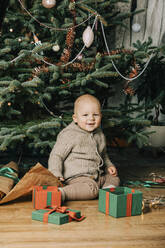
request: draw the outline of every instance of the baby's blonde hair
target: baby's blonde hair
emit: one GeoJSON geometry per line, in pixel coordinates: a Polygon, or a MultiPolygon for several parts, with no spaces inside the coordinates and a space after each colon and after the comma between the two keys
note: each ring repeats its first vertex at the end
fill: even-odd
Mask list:
{"type": "Polygon", "coordinates": [[[74,103],[74,113],[76,113],[78,108],[81,103],[85,101],[86,102],[90,102],[88,103],[93,102],[91,103],[95,102],[100,108],[101,110],[101,105],[99,100],[94,96],[89,94],[86,94],[82,95],[76,99],[76,101],[74,103]]]}

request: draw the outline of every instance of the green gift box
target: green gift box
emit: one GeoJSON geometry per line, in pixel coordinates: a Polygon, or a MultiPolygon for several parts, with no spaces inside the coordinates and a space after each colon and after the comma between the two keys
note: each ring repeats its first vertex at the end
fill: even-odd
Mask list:
{"type": "Polygon", "coordinates": [[[143,193],[138,190],[133,189],[126,187],[117,187],[115,188],[100,189],[99,192],[99,200],[98,209],[99,211],[111,216],[118,218],[118,217],[122,217],[140,215],[142,212],[142,194],[143,193]]]}
{"type": "Polygon", "coordinates": [[[33,207],[36,209],[43,209],[49,206],[61,206],[61,191],[57,188],[59,187],[53,186],[49,186],[43,185],[45,186],[34,186],[33,189],[33,197],[32,199],[33,203],[33,207]]]}
{"type": "Polygon", "coordinates": [[[80,221],[84,219],[86,217],[82,216],[81,217],[81,212],[78,210],[73,210],[68,208],[64,206],[60,207],[57,207],[49,209],[44,209],[36,210],[32,212],[32,220],[35,220],[47,223],[53,223],[51,224],[61,225],[69,222],[73,220],[80,221]]]}

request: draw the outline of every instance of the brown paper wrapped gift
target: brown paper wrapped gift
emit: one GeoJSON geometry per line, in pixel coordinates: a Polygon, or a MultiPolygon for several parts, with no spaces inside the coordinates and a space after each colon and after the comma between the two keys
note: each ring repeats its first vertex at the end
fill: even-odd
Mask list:
{"type": "MultiPolygon", "coordinates": [[[[32,193],[33,187],[36,185],[45,185],[61,187],[63,186],[61,182],[47,169],[39,163],[38,163],[28,171],[22,178],[0,201],[0,204],[8,202],[16,199],[27,194],[32,193]]],[[[1,185],[1,180],[0,183],[1,185]]]]}
{"type": "Polygon", "coordinates": [[[18,166],[15,162],[11,162],[1,167],[0,182],[0,199],[9,193],[11,189],[12,189],[14,185],[17,181],[18,177],[18,166]]]}

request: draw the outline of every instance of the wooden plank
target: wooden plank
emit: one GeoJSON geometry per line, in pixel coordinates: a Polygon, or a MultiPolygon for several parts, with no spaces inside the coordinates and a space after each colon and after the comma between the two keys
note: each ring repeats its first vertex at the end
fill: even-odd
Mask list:
{"type": "Polygon", "coordinates": [[[146,26],[144,39],[145,41],[149,38],[147,37],[151,37],[153,41],[153,45],[157,46],[158,45],[159,45],[162,22],[162,18],[164,14],[163,12],[164,8],[163,9],[164,1],[160,0],[153,1],[153,0],[148,3],[146,19],[146,26]]]}
{"type": "Polygon", "coordinates": [[[66,205],[73,209],[79,209],[87,218],[81,222],[72,222],[59,226],[31,220],[31,214],[33,210],[31,199],[23,199],[22,201],[18,200],[9,204],[3,205],[0,206],[0,247],[7,248],[25,248],[29,247],[36,248],[76,248],[74,247],[83,248],[130,248],[140,248],[153,247],[160,248],[164,247],[165,237],[165,208],[153,210],[151,212],[138,216],[119,218],[108,216],[98,211],[98,200],[84,201],[71,201],[66,203],[66,205]]]}
{"type": "MultiPolygon", "coordinates": [[[[149,37],[151,37],[153,41],[153,46],[158,46],[165,42],[165,1],[163,0],[138,0],[137,2],[137,6],[135,10],[136,11],[141,9],[145,9],[147,10],[134,16],[132,20],[132,24],[128,19],[124,21],[125,25],[129,28],[125,30],[123,27],[117,27],[116,32],[116,39],[115,46],[118,48],[122,46],[126,48],[132,48],[134,43],[138,40],[142,42],[147,41],[149,37]],[[134,24],[136,23],[140,24],[141,28],[139,32],[134,32],[132,29],[132,25],[134,24]]],[[[130,5],[127,5],[127,10],[129,13],[130,9],[131,5],[131,1],[129,1],[130,5]]],[[[125,8],[121,5],[120,6],[121,11],[125,8]]]]}

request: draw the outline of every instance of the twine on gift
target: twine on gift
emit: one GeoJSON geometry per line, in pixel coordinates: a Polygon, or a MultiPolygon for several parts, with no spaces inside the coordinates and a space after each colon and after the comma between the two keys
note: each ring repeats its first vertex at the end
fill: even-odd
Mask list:
{"type": "Polygon", "coordinates": [[[16,185],[17,182],[18,184],[19,179],[17,175],[16,176],[17,171],[12,168],[8,167],[4,167],[0,169],[0,176],[6,177],[12,179],[16,185]]]}
{"type": "Polygon", "coordinates": [[[50,207],[48,206],[49,207],[43,210],[49,210],[48,212],[44,213],[43,218],[43,222],[48,223],[48,218],[51,213],[56,212],[60,213],[67,214],[69,218],[69,222],[73,221],[71,220],[81,221],[86,217],[82,216],[79,219],[76,215],[76,212],[71,211],[67,208],[69,207],[63,206],[61,207],[55,206],[54,205],[52,209],[48,208],[50,207]]]}

